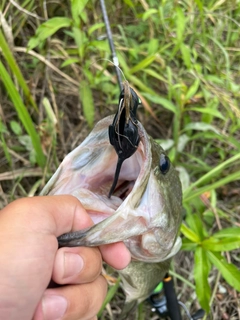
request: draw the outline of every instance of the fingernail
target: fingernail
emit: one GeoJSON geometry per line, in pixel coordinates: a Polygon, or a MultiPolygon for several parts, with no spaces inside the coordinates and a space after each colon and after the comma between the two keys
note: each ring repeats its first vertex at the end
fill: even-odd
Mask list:
{"type": "Polygon", "coordinates": [[[64,255],[64,278],[65,278],[76,275],[81,271],[84,265],[84,264],[83,260],[81,256],[77,254],[66,252],[64,255]]]}
{"type": "Polygon", "coordinates": [[[67,301],[64,297],[60,296],[52,295],[44,295],[42,302],[43,313],[44,315],[44,320],[60,320],[63,316],[65,313],[67,309],[67,301]]]}

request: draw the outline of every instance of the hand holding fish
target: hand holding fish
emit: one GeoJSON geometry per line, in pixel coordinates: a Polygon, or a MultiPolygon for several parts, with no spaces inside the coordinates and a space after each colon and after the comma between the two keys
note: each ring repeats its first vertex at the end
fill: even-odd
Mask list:
{"type": "Polygon", "coordinates": [[[58,319],[58,318],[71,320],[78,319],[96,319],[96,315],[105,297],[107,288],[105,279],[100,275],[102,268],[102,259],[117,269],[125,268],[130,260],[130,255],[123,242],[98,248],[89,248],[83,247],[58,249],[57,236],[67,232],[89,227],[93,224],[89,216],[78,200],[71,196],[54,196],[52,197],[41,197],[27,198],[15,201],[0,211],[0,318],[11,320],[20,319],[29,320],[58,319]]]}

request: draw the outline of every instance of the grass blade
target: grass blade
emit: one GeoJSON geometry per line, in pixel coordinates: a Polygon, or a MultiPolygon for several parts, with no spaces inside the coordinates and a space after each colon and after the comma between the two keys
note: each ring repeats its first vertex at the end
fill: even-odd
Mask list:
{"type": "Polygon", "coordinates": [[[0,46],[2,50],[2,52],[7,62],[13,73],[16,77],[19,84],[23,90],[24,93],[28,101],[29,101],[36,111],[38,111],[38,108],[34,100],[23,76],[21,72],[9,47],[1,30],[0,31],[0,46]]]}
{"type": "Polygon", "coordinates": [[[1,61],[0,62],[0,76],[13,103],[18,114],[20,120],[31,138],[33,147],[36,153],[36,155],[37,163],[43,168],[45,164],[46,159],[43,153],[41,145],[39,136],[36,131],[33,124],[32,120],[24,104],[9,75],[7,71],[1,61]]]}
{"type": "Polygon", "coordinates": [[[212,184],[204,186],[204,187],[197,189],[199,190],[194,191],[188,195],[184,194],[184,202],[187,202],[200,195],[207,191],[212,191],[210,190],[216,189],[233,181],[240,180],[240,171],[236,171],[238,172],[234,172],[234,173],[227,176],[222,179],[219,180],[212,184]]]}
{"type": "Polygon", "coordinates": [[[235,237],[231,236],[227,238],[223,239],[216,239],[214,236],[210,238],[203,241],[202,243],[202,247],[206,250],[215,251],[217,252],[228,251],[240,248],[240,234],[238,238],[237,236],[235,237]]]}
{"type": "Polygon", "coordinates": [[[194,267],[194,277],[196,285],[196,292],[200,303],[203,308],[208,312],[209,312],[210,306],[209,308],[210,296],[211,292],[210,291],[210,287],[208,281],[208,276],[210,269],[210,264],[205,250],[203,250],[200,246],[196,248],[196,249],[194,257],[195,262],[194,267]]]}
{"type": "Polygon", "coordinates": [[[240,291],[240,273],[237,267],[232,264],[228,263],[227,262],[220,254],[221,253],[215,253],[208,251],[207,254],[209,259],[218,269],[222,274],[222,275],[227,282],[233,287],[237,290],[240,291]]]}
{"type": "Polygon", "coordinates": [[[80,96],[80,99],[82,103],[83,108],[83,112],[89,126],[89,127],[93,127],[95,109],[94,108],[94,103],[92,93],[92,91],[89,85],[86,81],[82,81],[81,85],[80,83],[80,88],[79,92],[80,96]]]}
{"type": "Polygon", "coordinates": [[[110,289],[109,289],[106,297],[99,312],[98,313],[98,317],[100,317],[102,315],[103,311],[108,303],[111,301],[119,287],[120,283],[120,276],[117,280],[117,281],[114,286],[110,287],[110,289]]]}
{"type": "Polygon", "coordinates": [[[240,152],[229,159],[220,164],[204,175],[199,179],[195,182],[190,185],[184,192],[185,201],[190,192],[196,187],[199,185],[204,183],[218,174],[226,167],[232,163],[240,159],[240,152]]]}

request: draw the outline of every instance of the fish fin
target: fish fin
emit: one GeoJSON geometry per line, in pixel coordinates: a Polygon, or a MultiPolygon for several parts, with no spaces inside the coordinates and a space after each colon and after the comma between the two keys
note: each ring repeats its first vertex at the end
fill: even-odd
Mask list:
{"type": "Polygon", "coordinates": [[[138,303],[137,300],[133,300],[129,302],[126,302],[120,315],[119,320],[124,320],[129,319],[129,316],[134,313],[135,313],[138,303]]]}

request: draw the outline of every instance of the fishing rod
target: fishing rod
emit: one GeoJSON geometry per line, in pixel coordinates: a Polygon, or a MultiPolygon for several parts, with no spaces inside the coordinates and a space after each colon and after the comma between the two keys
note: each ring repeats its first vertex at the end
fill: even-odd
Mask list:
{"type": "Polygon", "coordinates": [[[148,300],[152,307],[152,311],[157,313],[160,317],[162,319],[170,318],[172,320],[182,320],[180,309],[180,305],[184,309],[185,313],[189,320],[198,320],[203,318],[206,312],[202,309],[196,310],[198,311],[191,315],[185,304],[177,299],[176,291],[175,291],[172,277],[167,273],[164,278],[159,284],[154,291],[150,296],[148,300]]]}
{"type": "Polygon", "coordinates": [[[107,36],[110,48],[112,55],[112,59],[114,64],[118,82],[119,87],[121,92],[123,88],[122,81],[122,79],[119,67],[119,61],[116,52],[114,44],[111,30],[107,12],[106,9],[105,2],[104,0],[100,0],[100,3],[104,21],[107,33],[107,36]]]}

